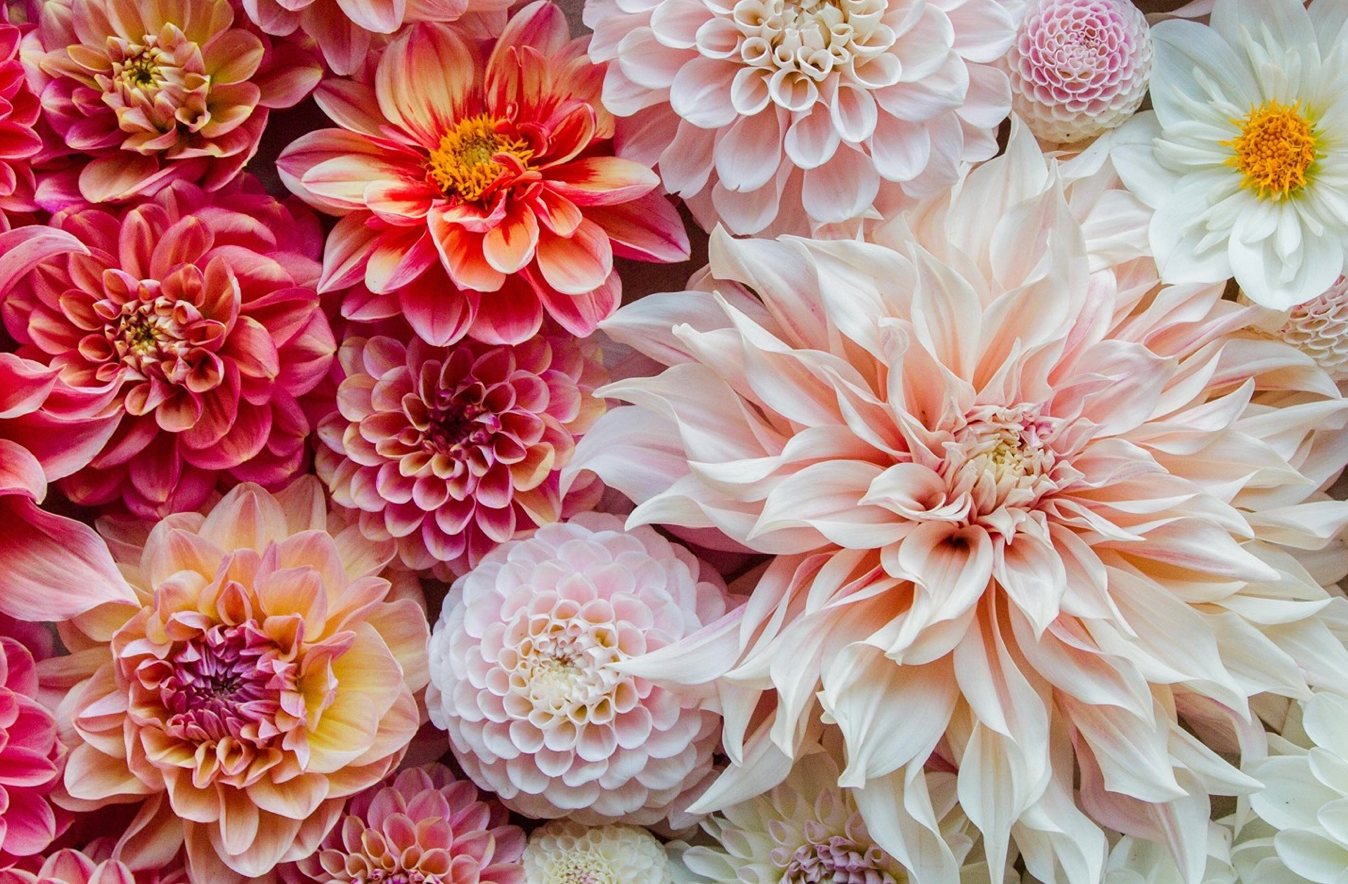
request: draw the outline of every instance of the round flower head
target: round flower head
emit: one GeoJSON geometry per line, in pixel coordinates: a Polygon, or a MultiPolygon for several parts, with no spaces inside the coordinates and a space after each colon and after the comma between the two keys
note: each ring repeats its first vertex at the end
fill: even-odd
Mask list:
{"type": "Polygon", "coordinates": [[[11,865],[17,857],[30,857],[43,851],[59,833],[61,828],[49,798],[59,781],[64,748],[58,738],[55,718],[37,701],[38,681],[33,655],[22,643],[6,634],[0,634],[0,811],[0,869],[11,865]]]}
{"type": "Polygon", "coordinates": [[[689,255],[686,235],[671,202],[655,190],[659,180],[646,166],[612,156],[613,121],[598,100],[601,71],[585,58],[585,40],[571,41],[560,7],[539,1],[515,15],[495,45],[479,44],[447,24],[418,23],[396,38],[380,58],[370,83],[332,82],[321,87],[316,100],[342,128],[308,133],[289,146],[277,161],[282,178],[295,193],[322,210],[343,216],[328,238],[322,291],[345,288],[359,281],[389,304],[383,315],[403,314],[427,343],[444,346],[468,335],[488,343],[518,343],[539,332],[545,313],[575,336],[586,336],[620,303],[620,283],[611,263],[614,255],[659,261],[681,261],[689,255]]]}
{"type": "Polygon", "coordinates": [[[415,599],[390,600],[391,582],[378,576],[393,554],[392,544],[373,544],[352,527],[331,534],[320,484],[306,476],[275,496],[252,484],[240,485],[204,514],[177,513],[138,535],[124,522],[99,523],[137,596],[137,604],[110,604],[61,625],[62,640],[74,655],[53,670],[53,678],[73,683],[57,711],[63,739],[71,749],[58,802],[77,811],[127,803],[134,818],[117,843],[117,855],[135,869],[151,869],[166,863],[184,847],[192,881],[269,880],[277,864],[309,856],[337,821],[347,798],[378,782],[396,766],[420,724],[416,694],[426,683],[426,621],[415,599]]]}
{"type": "Polygon", "coordinates": [[[422,884],[525,884],[520,858],[526,841],[523,830],[508,823],[508,812],[497,802],[482,798],[473,783],[458,779],[447,767],[437,764],[401,771],[392,782],[371,788],[350,800],[342,818],[315,853],[282,872],[287,881],[320,884],[366,884],[370,882],[412,882],[422,884]]]}
{"type": "Polygon", "coordinates": [[[457,761],[478,784],[497,793],[509,807],[534,817],[568,817],[585,825],[621,820],[645,826],[672,818],[676,829],[692,823],[680,815],[690,791],[708,775],[719,734],[719,719],[698,699],[679,695],[622,672],[622,663],[676,641],[725,614],[727,597],[718,575],[647,527],[626,534],[618,517],[587,513],[497,548],[450,590],[430,645],[432,684],[427,700],[433,722],[448,730],[457,761]]]}
{"type": "Polygon", "coordinates": [[[1029,9],[1003,62],[1011,79],[1012,107],[1040,140],[1056,144],[1081,142],[1123,124],[1138,108],[1146,94],[1153,53],[1148,25],[1141,11],[1129,0],[1036,0],[1029,9]]]}
{"type": "Polygon", "coordinates": [[[1338,281],[1320,296],[1293,307],[1284,313],[1271,312],[1266,322],[1261,322],[1259,326],[1300,349],[1309,356],[1337,382],[1348,381],[1348,278],[1341,277],[1338,281]]]}
{"type": "Polygon", "coordinates": [[[556,820],[540,827],[531,834],[524,852],[524,870],[527,884],[673,884],[670,864],[663,846],[645,830],[628,825],[606,825],[590,829],[571,820],[556,820]]]}
{"type": "Polygon", "coordinates": [[[1348,183],[1348,26],[1336,0],[1314,0],[1308,10],[1300,0],[1216,0],[1209,27],[1188,20],[1164,21],[1151,30],[1156,44],[1156,67],[1151,84],[1152,111],[1135,116],[1114,140],[1113,159],[1127,186],[1155,211],[1148,236],[1164,281],[1173,283],[1216,282],[1233,276],[1251,301],[1273,309],[1287,309],[1322,294],[1344,272],[1344,248],[1348,240],[1348,205],[1342,197],[1348,183]]]}
{"type": "Polygon", "coordinates": [[[18,56],[22,33],[20,28],[10,23],[6,7],[0,7],[0,230],[10,227],[9,213],[26,213],[34,210],[35,177],[32,168],[32,159],[43,149],[43,142],[35,127],[42,112],[38,97],[31,87],[18,56]]]}
{"type": "Polygon", "coordinates": [[[101,400],[105,413],[119,417],[114,433],[88,467],[64,480],[62,490],[79,504],[100,505],[118,500],[146,519],[199,506],[222,479],[279,485],[301,468],[310,427],[298,399],[315,388],[329,368],[336,346],[313,287],[319,273],[317,222],[303,206],[290,206],[237,184],[213,195],[179,182],[150,201],[122,212],[90,206],[58,213],[50,224],[78,238],[83,251],[49,259],[22,278],[3,306],[5,322],[24,356],[59,369],[62,382],[101,400]]]}
{"type": "Polygon", "coordinates": [[[836,224],[850,228],[890,211],[907,196],[932,193],[953,183],[961,161],[985,159],[996,153],[995,131],[1011,109],[1006,74],[995,64],[1011,44],[1021,0],[958,0],[936,4],[919,0],[754,0],[739,3],[693,0],[646,3],[588,0],[583,19],[595,31],[590,57],[609,63],[604,86],[605,105],[626,120],[619,133],[622,154],[656,167],[667,189],[686,198],[697,219],[708,230],[718,221],[734,233],[781,232],[807,234],[836,224]]]}
{"type": "MultiPolygon", "coordinates": [[[[1329,378],[1296,348],[1243,330],[1255,309],[1222,300],[1223,285],[1162,287],[1148,257],[1116,265],[1094,238],[1105,217],[1077,218],[1055,168],[1018,123],[1005,154],[968,172],[958,187],[896,218],[869,242],[712,238],[707,290],[648,297],[622,308],[603,330],[668,367],[655,377],[623,380],[599,391],[633,405],[610,410],[583,440],[567,473],[590,469],[638,504],[629,521],[720,534],[722,546],[774,554],[748,605],[693,638],[627,663],[623,670],[666,684],[715,684],[725,709],[727,753],[743,753],[690,810],[705,812],[757,789],[760,753],[793,753],[814,721],[839,731],[847,751],[841,784],[850,788],[875,841],[920,879],[957,873],[958,859],[937,839],[927,800],[931,770],[956,769],[960,804],[982,835],[993,881],[1000,881],[1012,837],[1030,872],[1044,879],[1097,884],[1107,828],[1171,844],[1186,875],[1197,876],[1211,794],[1243,793],[1258,785],[1198,742],[1184,726],[1194,717],[1249,731],[1249,697],[1265,692],[1304,696],[1310,683],[1340,683],[1348,653],[1329,627],[1345,608],[1300,561],[1343,560],[1332,540],[1348,523],[1348,507],[1322,493],[1348,460],[1341,436],[1348,405],[1329,378]]],[[[1120,203],[1101,199],[1093,205],[1112,214],[1120,203]]]]}

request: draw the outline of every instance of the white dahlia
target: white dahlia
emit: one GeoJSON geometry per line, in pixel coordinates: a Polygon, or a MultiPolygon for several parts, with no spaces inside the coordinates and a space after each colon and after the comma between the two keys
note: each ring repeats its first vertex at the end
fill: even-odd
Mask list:
{"type": "Polygon", "coordinates": [[[1236,884],[1238,879],[1231,862],[1231,831],[1218,823],[1209,823],[1207,827],[1207,861],[1200,878],[1195,881],[1187,879],[1165,844],[1127,836],[1118,839],[1109,854],[1103,884],[1236,884]]]}
{"type": "Polygon", "coordinates": [[[524,850],[523,861],[526,884],[672,884],[671,868],[665,849],[649,832],[629,825],[608,825],[590,828],[570,820],[555,820],[540,827],[532,833],[524,850]]]}

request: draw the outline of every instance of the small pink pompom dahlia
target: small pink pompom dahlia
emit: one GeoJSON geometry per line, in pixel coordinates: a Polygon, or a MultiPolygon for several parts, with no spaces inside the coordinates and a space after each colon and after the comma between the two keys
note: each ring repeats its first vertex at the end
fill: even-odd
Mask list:
{"type": "Polygon", "coordinates": [[[1041,141],[1059,144],[1084,141],[1121,125],[1137,110],[1146,94],[1153,54],[1151,36],[1143,13],[1129,0],[1035,0],[1017,31],[1016,39],[1003,62],[1010,76],[1013,108],[1041,141]]]}
{"type": "Polygon", "coordinates": [[[37,198],[51,212],[79,202],[117,201],[153,195],[173,181],[188,180],[214,191],[234,178],[256,151],[270,109],[290,107],[306,97],[323,73],[317,61],[292,44],[273,45],[236,12],[231,0],[49,0],[42,7],[35,36],[41,50],[33,74],[46,83],[41,94],[46,118],[70,153],[90,157],[88,162],[43,179],[37,198]]]}
{"type": "Polygon", "coordinates": [[[396,540],[402,565],[447,579],[476,565],[489,550],[519,532],[556,521],[570,510],[594,503],[598,486],[561,499],[558,472],[570,459],[576,441],[605,409],[592,390],[606,379],[596,346],[564,336],[543,336],[512,346],[490,346],[466,340],[447,349],[431,347],[415,337],[408,346],[391,337],[348,338],[338,356],[345,377],[337,393],[336,410],[320,422],[316,467],[336,503],[359,512],[359,528],[373,540],[396,540]]]}
{"type": "Polygon", "coordinates": [[[322,381],[337,348],[317,294],[319,231],[308,211],[238,185],[211,195],[192,185],[178,182],[148,202],[122,212],[91,206],[58,213],[50,224],[76,238],[87,250],[47,259],[21,277],[3,306],[4,320],[24,356],[59,369],[62,382],[101,400],[105,413],[121,417],[112,436],[88,467],[63,480],[62,489],[79,504],[102,505],[119,499],[146,519],[199,506],[222,479],[278,485],[296,472],[304,461],[309,424],[298,400],[322,381]]]}
{"type": "Polygon", "coordinates": [[[525,844],[524,831],[508,822],[508,811],[496,801],[482,796],[472,783],[458,778],[444,765],[434,764],[401,771],[391,783],[372,788],[351,799],[341,820],[314,854],[283,871],[286,881],[316,884],[401,884],[525,884],[521,858],[525,844]]]}
{"type": "Polygon", "coordinates": [[[474,782],[495,792],[509,807],[537,818],[565,817],[590,826],[619,820],[645,826],[669,819],[677,829],[696,821],[684,814],[693,791],[712,770],[712,754],[719,744],[720,719],[696,696],[677,694],[625,673],[620,664],[670,644],[723,616],[729,599],[720,577],[689,553],[644,527],[627,533],[618,517],[588,512],[498,548],[452,588],[430,641],[431,686],[426,697],[433,723],[448,730],[455,757],[474,782]]]}
{"type": "Polygon", "coordinates": [[[545,313],[575,336],[585,336],[620,303],[620,282],[611,265],[614,254],[652,261],[680,261],[688,256],[688,242],[678,215],[649,168],[612,155],[613,119],[598,101],[602,71],[585,58],[585,40],[570,41],[565,19],[558,6],[540,1],[517,13],[494,46],[480,45],[445,24],[419,23],[397,38],[381,56],[372,82],[331,82],[319,89],[316,100],[341,127],[305,134],[282,153],[277,166],[290,189],[319,209],[344,216],[329,236],[321,291],[345,288],[359,282],[398,305],[419,336],[441,347],[468,335],[489,343],[518,343],[539,332],[545,313]],[[442,265],[452,283],[431,268],[442,265]]]}
{"type": "Polygon", "coordinates": [[[59,783],[64,748],[58,738],[55,718],[37,701],[38,679],[33,655],[23,644],[7,635],[0,634],[0,868],[11,866],[17,857],[30,857],[43,851],[59,833],[58,817],[48,797],[59,783]]]}
{"type": "Polygon", "coordinates": [[[1348,277],[1340,277],[1336,284],[1321,295],[1284,312],[1268,311],[1269,320],[1258,325],[1306,353],[1338,383],[1348,381],[1348,277]]]}

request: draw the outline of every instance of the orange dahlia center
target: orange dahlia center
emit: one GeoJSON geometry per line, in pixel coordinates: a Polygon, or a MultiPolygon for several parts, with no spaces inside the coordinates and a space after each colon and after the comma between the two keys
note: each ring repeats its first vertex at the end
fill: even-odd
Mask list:
{"type": "Polygon", "coordinates": [[[1276,101],[1270,101],[1255,109],[1243,120],[1232,120],[1243,127],[1240,136],[1221,144],[1233,148],[1234,155],[1225,161],[1243,174],[1241,187],[1257,190],[1259,198],[1279,200],[1299,191],[1307,184],[1307,173],[1317,158],[1317,141],[1313,127],[1301,110],[1301,102],[1285,106],[1276,101]]]}
{"type": "Polygon", "coordinates": [[[525,140],[505,133],[503,121],[485,113],[462,120],[443,136],[437,149],[430,153],[427,175],[448,195],[456,195],[465,201],[476,201],[506,173],[512,157],[518,167],[528,168],[534,151],[525,140]]]}

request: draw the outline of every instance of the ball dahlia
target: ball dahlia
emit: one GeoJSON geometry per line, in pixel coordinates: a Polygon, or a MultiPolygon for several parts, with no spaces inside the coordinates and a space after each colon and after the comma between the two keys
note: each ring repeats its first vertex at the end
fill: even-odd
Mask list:
{"type": "Polygon", "coordinates": [[[996,63],[1011,44],[1021,0],[756,0],[740,4],[701,0],[631,3],[620,0],[587,0],[583,19],[594,31],[590,57],[609,64],[604,85],[604,105],[625,120],[619,132],[620,154],[656,167],[667,190],[687,198],[697,220],[708,229],[718,221],[738,235],[766,231],[806,234],[835,225],[853,226],[892,210],[909,196],[928,194],[954,183],[960,162],[984,159],[996,153],[995,131],[1011,109],[1008,80],[996,63]]]}
{"type": "Polygon", "coordinates": [[[1024,126],[1015,125],[1007,153],[969,172],[957,188],[897,218],[870,243],[712,239],[709,291],[646,298],[620,310],[604,331],[669,367],[655,377],[620,381],[599,392],[635,404],[610,411],[583,441],[567,473],[590,469],[638,503],[629,521],[720,532],[724,543],[775,555],[746,607],[689,640],[626,663],[624,671],[663,683],[715,681],[726,708],[726,749],[735,763],[692,809],[713,810],[738,789],[752,794],[763,757],[793,756],[811,720],[839,729],[849,761],[842,774],[876,842],[891,855],[918,857],[914,875],[952,881],[958,866],[928,808],[931,766],[957,769],[957,796],[981,834],[996,882],[1013,838],[1031,873],[1045,880],[1097,883],[1106,849],[1103,827],[1168,844],[1191,881],[1205,862],[1209,794],[1243,794],[1259,785],[1198,741],[1184,724],[1237,730],[1256,753],[1263,729],[1251,725],[1250,697],[1264,692],[1305,697],[1310,685],[1340,682],[1348,654],[1331,628],[1346,602],[1323,588],[1347,569],[1334,538],[1348,523],[1348,506],[1322,493],[1344,467],[1348,405],[1328,376],[1296,348],[1242,330],[1254,310],[1222,299],[1223,286],[1161,286],[1149,257],[1116,264],[1092,249],[1054,171],[1024,126]]]}
{"type": "Polygon", "coordinates": [[[524,852],[524,866],[527,884],[673,884],[670,865],[663,846],[645,830],[628,825],[606,825],[589,829],[571,820],[554,820],[532,832],[524,852]]]}
{"type": "Polygon", "coordinates": [[[37,700],[38,685],[37,672],[33,656],[23,644],[8,635],[0,634],[0,811],[0,868],[8,867],[19,857],[30,857],[44,851],[61,830],[49,796],[59,782],[65,749],[58,738],[55,718],[37,700]]]}
{"type": "Polygon", "coordinates": [[[396,766],[419,725],[417,694],[426,683],[426,619],[414,600],[389,601],[390,582],[379,575],[393,554],[392,545],[371,543],[353,529],[330,533],[322,487],[306,476],[274,496],[252,483],[235,487],[207,513],[175,513],[139,536],[121,523],[100,524],[137,596],[136,604],[110,604],[61,625],[61,637],[74,656],[53,661],[54,684],[71,684],[57,711],[64,740],[71,748],[58,802],[76,811],[127,803],[132,821],[117,843],[118,857],[135,869],[151,869],[167,864],[183,847],[192,881],[269,880],[277,864],[311,855],[338,819],[347,798],[378,782],[396,766]]]}
{"type": "Polygon", "coordinates": [[[1348,277],[1340,277],[1338,281],[1321,295],[1285,311],[1269,311],[1256,322],[1256,326],[1297,347],[1309,356],[1337,382],[1348,381],[1348,277]]]}
{"type": "Polygon", "coordinates": [[[688,256],[688,241],[672,204],[656,190],[658,178],[642,164],[612,156],[613,119],[598,101],[602,71],[585,58],[585,40],[571,41],[560,7],[540,1],[516,14],[494,45],[477,43],[446,24],[418,23],[399,36],[380,57],[372,82],[327,83],[317,94],[318,102],[342,128],[321,130],[297,139],[277,160],[282,177],[294,192],[322,210],[343,216],[328,239],[322,290],[341,289],[360,281],[372,292],[394,299],[420,336],[433,345],[445,346],[467,335],[489,343],[518,343],[538,333],[545,313],[574,335],[587,336],[620,302],[620,282],[611,265],[614,255],[657,261],[680,261],[688,256]]]}
{"type": "Polygon", "coordinates": [[[89,465],[62,481],[62,490],[77,503],[96,506],[119,500],[145,519],[199,506],[221,481],[258,481],[273,487],[295,473],[303,462],[310,426],[298,399],[317,387],[330,366],[336,345],[315,291],[320,236],[315,219],[301,206],[287,205],[238,183],[215,194],[178,182],[152,200],[123,211],[88,206],[57,213],[50,225],[77,238],[83,250],[45,259],[19,278],[2,308],[6,327],[20,344],[19,355],[59,369],[61,382],[101,401],[103,413],[117,416],[115,431],[89,465]]]}
{"type": "Polygon", "coordinates": [[[496,792],[507,806],[536,818],[566,817],[583,824],[623,821],[647,826],[668,819],[679,829],[695,821],[681,813],[691,799],[689,792],[709,774],[719,735],[719,720],[697,696],[683,696],[621,671],[622,663],[670,644],[723,616],[728,603],[719,575],[647,527],[626,533],[618,517],[588,512],[497,548],[452,587],[429,646],[432,681],[427,700],[433,723],[447,730],[459,765],[481,786],[496,792]]]}

